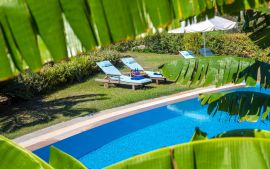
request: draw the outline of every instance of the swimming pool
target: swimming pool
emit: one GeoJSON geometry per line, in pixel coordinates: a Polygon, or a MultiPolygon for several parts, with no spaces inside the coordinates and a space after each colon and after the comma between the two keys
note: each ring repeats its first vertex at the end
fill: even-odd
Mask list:
{"type": "MultiPolygon", "coordinates": [[[[53,145],[78,159],[89,168],[94,169],[99,169],[123,160],[138,154],[140,154],[163,147],[177,144],[187,142],[190,140],[196,127],[199,127],[202,131],[207,132],[210,137],[228,130],[241,129],[259,129],[270,130],[270,122],[266,121],[253,123],[248,122],[238,123],[235,118],[228,118],[227,114],[223,112],[218,112],[217,116],[211,117],[207,114],[207,106],[201,106],[197,98],[157,108],[124,118],[95,128],[53,144],[53,145]]],[[[49,146],[47,146],[34,152],[43,159],[48,160],[49,150],[49,146]]],[[[257,87],[234,89],[238,91],[256,91],[270,94],[270,90],[260,90],[258,85],[257,87]]]]}

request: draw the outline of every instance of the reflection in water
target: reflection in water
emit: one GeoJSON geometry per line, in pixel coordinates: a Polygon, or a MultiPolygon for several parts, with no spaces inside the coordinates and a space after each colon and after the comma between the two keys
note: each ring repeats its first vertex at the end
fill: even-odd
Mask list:
{"type": "Polygon", "coordinates": [[[181,109],[181,107],[174,104],[175,105],[169,105],[168,104],[167,109],[176,113],[179,115],[184,116],[197,120],[204,121],[209,120],[209,118],[210,118],[208,114],[198,114],[199,110],[200,112],[199,108],[197,111],[191,110],[187,110],[189,111],[181,109]]]}

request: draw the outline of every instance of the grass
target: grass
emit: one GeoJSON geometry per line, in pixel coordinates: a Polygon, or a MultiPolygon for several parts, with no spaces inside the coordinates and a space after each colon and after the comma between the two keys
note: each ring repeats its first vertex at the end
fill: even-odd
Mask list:
{"type": "MultiPolygon", "coordinates": [[[[14,138],[52,125],[75,118],[99,112],[99,111],[143,100],[171,94],[190,89],[190,87],[185,87],[178,84],[172,83],[163,84],[159,85],[153,84],[148,85],[148,87],[134,91],[128,88],[118,87],[112,87],[106,90],[101,84],[94,81],[95,78],[103,78],[105,75],[100,73],[84,82],[83,83],[75,84],[46,96],[42,98],[38,98],[25,102],[10,106],[0,107],[0,134],[1,134],[9,138],[14,138]]],[[[142,66],[150,67],[154,70],[157,70],[157,67],[162,64],[174,60],[179,59],[179,56],[174,55],[135,53],[125,53],[134,57],[142,66]]],[[[128,71],[125,67],[122,71],[128,71]]]]}

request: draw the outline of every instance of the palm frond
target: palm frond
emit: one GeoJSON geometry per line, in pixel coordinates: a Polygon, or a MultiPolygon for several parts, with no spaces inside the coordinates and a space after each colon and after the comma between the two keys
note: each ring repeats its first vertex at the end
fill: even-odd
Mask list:
{"type": "Polygon", "coordinates": [[[52,146],[50,148],[50,162],[49,160],[50,165],[56,169],[87,169],[82,163],[73,157],[52,146]]]}
{"type": "Polygon", "coordinates": [[[15,169],[19,168],[44,169],[53,169],[53,167],[48,164],[31,152],[21,147],[12,141],[2,136],[0,136],[0,157],[1,159],[0,168],[4,168],[15,169]]]}
{"type": "Polygon", "coordinates": [[[195,131],[190,141],[190,142],[202,140],[207,140],[208,138],[207,133],[206,133],[202,131],[197,127],[196,126],[195,131]]]}
{"type": "Polygon", "coordinates": [[[208,133],[206,133],[202,131],[197,127],[195,130],[195,131],[191,140],[190,141],[190,142],[195,141],[206,140],[211,139],[222,138],[235,137],[239,138],[240,137],[247,137],[258,138],[269,139],[270,137],[270,131],[254,129],[240,129],[228,131],[226,131],[213,137],[209,138],[207,134],[208,133]]]}
{"type": "Polygon", "coordinates": [[[215,115],[217,111],[221,111],[226,112],[231,116],[235,115],[239,116],[239,120],[242,121],[249,121],[253,122],[259,120],[264,120],[269,118],[270,104],[270,95],[262,93],[249,91],[239,91],[235,92],[223,92],[211,94],[202,94],[198,97],[201,101],[202,105],[208,105],[208,113],[211,115],[215,115]]]}
{"type": "Polygon", "coordinates": [[[260,68],[261,76],[263,77],[261,80],[262,85],[266,87],[268,86],[269,79],[269,75],[267,68],[270,67],[269,64],[254,60],[245,58],[233,57],[209,57],[207,58],[183,59],[164,64],[160,68],[165,77],[166,77],[170,80],[186,85],[191,85],[193,84],[205,86],[211,85],[215,85],[219,86],[230,83],[240,83],[246,81],[247,85],[255,85],[258,78],[257,74],[260,68]]]}
{"type": "Polygon", "coordinates": [[[225,132],[218,135],[212,138],[216,138],[233,137],[247,137],[260,138],[269,139],[270,137],[270,132],[265,130],[251,129],[241,129],[237,130],[234,130],[225,132]]]}
{"type": "Polygon", "coordinates": [[[250,169],[257,168],[261,168],[265,169],[270,167],[269,165],[270,153],[270,143],[269,139],[255,138],[220,138],[218,139],[214,139],[197,141],[166,148],[160,149],[153,152],[148,153],[136,156],[129,159],[105,168],[106,169],[120,169],[129,168],[138,169],[142,168],[153,169],[172,169],[189,168],[187,169],[206,168],[212,169],[221,168],[234,168],[232,169],[241,168],[250,169]]]}
{"type": "Polygon", "coordinates": [[[34,71],[38,71],[46,61],[59,61],[66,58],[68,54],[68,46],[66,25],[70,25],[72,31],[86,50],[92,49],[98,46],[133,38],[137,35],[147,31],[152,28],[164,28],[168,26],[175,20],[182,20],[189,19],[196,15],[199,18],[203,18],[207,15],[212,16],[216,7],[220,9],[221,13],[253,8],[262,8],[266,6],[268,2],[267,0],[257,0],[253,1],[245,0],[230,0],[208,1],[192,0],[188,1],[184,0],[128,0],[79,0],[75,1],[61,0],[23,0],[1,0],[0,3],[0,61],[0,80],[4,80],[14,75],[27,69],[34,71]]]}

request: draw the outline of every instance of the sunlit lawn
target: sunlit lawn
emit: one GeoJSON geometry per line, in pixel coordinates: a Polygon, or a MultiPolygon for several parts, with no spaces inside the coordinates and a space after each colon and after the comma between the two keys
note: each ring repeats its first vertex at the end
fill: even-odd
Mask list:
{"type": "MultiPolygon", "coordinates": [[[[82,83],[72,85],[66,88],[62,89],[42,98],[38,98],[10,107],[1,107],[0,124],[1,134],[2,134],[10,138],[14,138],[51,125],[78,117],[83,116],[103,110],[143,100],[157,97],[171,94],[185,90],[190,89],[189,87],[184,87],[174,83],[160,84],[162,85],[150,84],[148,87],[134,91],[131,90],[130,87],[126,88],[120,87],[112,87],[108,89],[104,88],[101,84],[94,81],[95,78],[103,78],[104,74],[101,73],[82,83]]],[[[156,70],[159,65],[179,58],[179,56],[171,55],[145,54],[146,53],[126,53],[133,56],[142,65],[146,67],[151,67],[150,69],[156,70]]],[[[122,71],[128,71],[125,67],[122,71]]]]}

